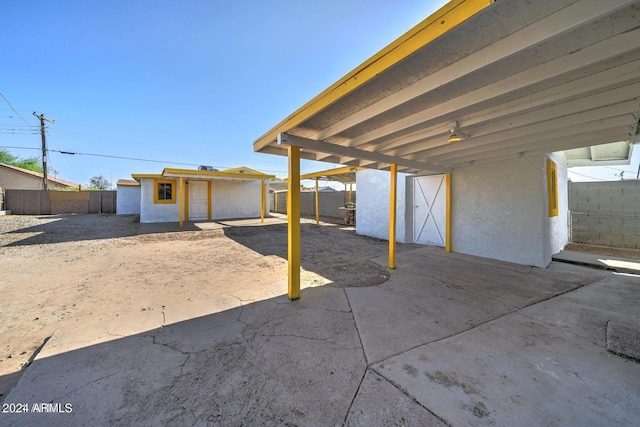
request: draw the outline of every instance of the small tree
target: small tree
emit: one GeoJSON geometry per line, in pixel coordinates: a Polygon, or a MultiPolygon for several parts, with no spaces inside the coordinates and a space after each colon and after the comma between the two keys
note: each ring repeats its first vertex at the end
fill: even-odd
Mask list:
{"type": "Polygon", "coordinates": [[[39,157],[20,158],[17,156],[12,154],[5,150],[0,150],[0,163],[2,163],[41,173],[43,172],[40,162],[39,157]]]}
{"type": "Polygon", "coordinates": [[[90,183],[91,187],[93,187],[98,190],[107,190],[111,188],[111,183],[108,181],[101,175],[97,176],[95,176],[90,179],[90,183]]]}

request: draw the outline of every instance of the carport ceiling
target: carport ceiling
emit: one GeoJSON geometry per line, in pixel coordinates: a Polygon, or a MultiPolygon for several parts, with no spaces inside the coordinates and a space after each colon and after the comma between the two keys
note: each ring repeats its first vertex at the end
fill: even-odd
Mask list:
{"type": "Polygon", "coordinates": [[[498,0],[454,0],[288,117],[254,143],[254,151],[287,155],[286,147],[278,143],[278,134],[283,133],[284,143],[300,146],[302,158],[355,166],[383,169],[396,162],[400,172],[446,172],[459,167],[619,141],[637,142],[638,121],[640,116],[640,1],[606,0],[498,0]],[[457,133],[469,136],[460,142],[448,143],[451,129],[457,123],[457,133]]]}

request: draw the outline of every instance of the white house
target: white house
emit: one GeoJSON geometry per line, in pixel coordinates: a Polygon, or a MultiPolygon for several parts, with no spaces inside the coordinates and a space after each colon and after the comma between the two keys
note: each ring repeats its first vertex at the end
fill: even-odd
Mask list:
{"type": "Polygon", "coordinates": [[[239,218],[259,218],[267,215],[266,199],[269,189],[269,182],[276,180],[275,176],[265,174],[247,167],[240,167],[223,171],[178,169],[166,168],[159,174],[132,174],[136,184],[127,180],[120,180],[118,184],[118,214],[140,214],[140,223],[164,222],[174,222],[239,218]]]}

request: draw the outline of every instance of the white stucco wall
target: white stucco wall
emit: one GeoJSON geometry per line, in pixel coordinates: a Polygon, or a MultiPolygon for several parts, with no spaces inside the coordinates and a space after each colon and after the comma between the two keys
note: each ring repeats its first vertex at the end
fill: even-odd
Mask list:
{"type": "MultiPolygon", "coordinates": [[[[552,256],[562,250],[569,240],[568,205],[568,176],[566,164],[566,160],[562,152],[552,153],[547,156],[556,163],[557,167],[558,193],[558,207],[559,215],[554,217],[546,217],[545,244],[544,259],[547,264],[551,262],[552,256]]],[[[547,189],[546,161],[543,161],[543,189],[547,189]]],[[[548,212],[548,198],[545,197],[546,203],[544,208],[544,212],[548,212]]]]}
{"type": "MultiPolygon", "coordinates": [[[[362,235],[388,240],[389,234],[390,176],[389,171],[371,170],[361,170],[356,173],[358,186],[356,216],[356,233],[362,235]]],[[[396,241],[402,243],[407,242],[407,237],[411,239],[411,231],[407,232],[412,220],[406,209],[407,194],[411,194],[407,181],[408,174],[398,173],[397,180],[396,231],[396,241]]]]}
{"type": "MultiPolygon", "coordinates": [[[[212,219],[251,218],[260,218],[260,212],[261,194],[260,196],[261,185],[260,181],[236,181],[229,180],[225,181],[213,181],[212,186],[212,219]]],[[[265,186],[265,192],[268,192],[268,186],[265,186]]]]}
{"type": "Polygon", "coordinates": [[[453,251],[497,259],[521,264],[545,267],[550,261],[545,254],[545,246],[548,217],[547,212],[545,160],[547,156],[531,156],[523,158],[456,169],[452,172],[452,245],[453,251]]]}
{"type": "Polygon", "coordinates": [[[140,223],[165,222],[177,222],[179,218],[179,210],[178,201],[180,196],[178,185],[178,180],[176,180],[176,202],[167,204],[154,204],[154,179],[146,178],[140,179],[141,185],[140,210],[140,223]]]}
{"type": "Polygon", "coordinates": [[[117,188],[117,206],[116,210],[118,215],[133,214],[140,214],[141,202],[141,186],[125,186],[119,185],[117,188]]]}

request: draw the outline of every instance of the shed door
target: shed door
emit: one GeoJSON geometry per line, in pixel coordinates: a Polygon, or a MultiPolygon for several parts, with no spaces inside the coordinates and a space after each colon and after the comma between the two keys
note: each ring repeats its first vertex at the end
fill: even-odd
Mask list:
{"type": "Polygon", "coordinates": [[[207,219],[208,194],[207,193],[207,182],[203,181],[189,181],[189,219],[194,220],[207,219]]]}
{"type": "Polygon", "coordinates": [[[413,242],[416,243],[438,246],[445,246],[446,221],[446,184],[445,175],[436,175],[432,176],[415,177],[413,184],[413,203],[414,207],[413,218],[413,242]]]}

